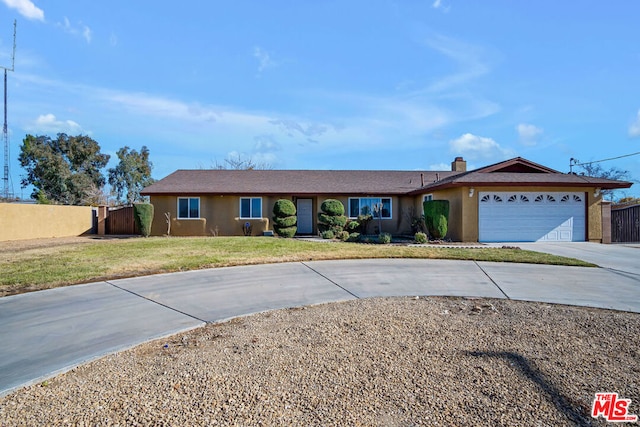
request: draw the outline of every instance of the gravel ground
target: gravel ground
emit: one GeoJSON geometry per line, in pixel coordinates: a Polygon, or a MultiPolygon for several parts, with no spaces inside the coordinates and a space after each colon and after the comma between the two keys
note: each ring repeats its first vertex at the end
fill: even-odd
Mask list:
{"type": "Polygon", "coordinates": [[[367,426],[450,425],[523,426],[606,425],[602,418],[592,419],[589,414],[595,392],[613,392],[632,400],[630,413],[640,414],[640,314],[504,300],[423,297],[361,300],[269,312],[206,327],[136,347],[77,368],[41,384],[31,386],[0,399],[0,425],[80,425],[159,425],[164,426],[211,425],[332,425],[367,426]]]}

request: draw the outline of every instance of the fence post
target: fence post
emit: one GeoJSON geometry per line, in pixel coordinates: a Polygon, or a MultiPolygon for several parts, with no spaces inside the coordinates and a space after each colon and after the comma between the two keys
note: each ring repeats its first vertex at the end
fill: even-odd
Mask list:
{"type": "Polygon", "coordinates": [[[106,233],[106,218],[108,214],[108,207],[106,206],[100,205],[102,206],[98,206],[98,221],[97,234],[100,235],[105,235],[106,233]]]}
{"type": "Polygon", "coordinates": [[[611,202],[604,202],[604,200],[601,204],[602,214],[602,244],[612,244],[612,230],[611,207],[611,202]]]}

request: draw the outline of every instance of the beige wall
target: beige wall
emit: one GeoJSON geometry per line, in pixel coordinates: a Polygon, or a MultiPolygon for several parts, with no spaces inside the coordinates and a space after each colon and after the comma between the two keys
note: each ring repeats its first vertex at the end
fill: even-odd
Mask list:
{"type": "MultiPolygon", "coordinates": [[[[578,189],[574,187],[475,187],[473,196],[469,197],[470,186],[433,192],[434,200],[450,200],[450,217],[448,238],[457,241],[477,241],[479,236],[478,199],[478,194],[483,191],[492,192],[496,191],[515,192],[579,192],[584,191],[587,195],[586,203],[587,207],[586,218],[587,223],[586,240],[593,242],[602,242],[602,221],[601,196],[595,197],[594,193],[595,188],[578,189]]],[[[423,196],[422,194],[416,202],[421,204],[423,196]]]]}
{"type": "Polygon", "coordinates": [[[242,226],[247,222],[252,223],[252,235],[261,235],[264,231],[269,230],[271,212],[276,199],[272,201],[270,197],[262,197],[263,219],[239,219],[240,196],[200,196],[200,219],[177,219],[177,196],[151,196],[150,203],[154,205],[154,219],[151,232],[152,235],[167,235],[167,226],[165,213],[169,213],[171,217],[171,229],[170,234],[176,236],[214,236],[243,235],[242,226]]]}
{"type": "MultiPolygon", "coordinates": [[[[305,199],[312,199],[314,212],[313,219],[314,233],[317,233],[317,218],[322,202],[327,199],[336,199],[341,201],[348,211],[348,196],[328,195],[291,197],[273,196],[262,196],[263,219],[239,219],[240,196],[200,196],[200,219],[177,219],[177,196],[152,196],[150,201],[154,206],[154,217],[151,235],[167,235],[167,227],[165,213],[169,212],[171,216],[171,235],[180,236],[243,235],[242,227],[245,222],[252,223],[252,235],[262,235],[264,231],[273,230],[271,218],[275,202],[282,198],[294,201],[298,198],[305,199]]],[[[392,197],[392,219],[383,219],[381,223],[383,231],[395,234],[410,234],[410,222],[407,214],[413,205],[415,197],[392,197]]],[[[373,220],[369,226],[369,232],[374,233],[379,221],[373,220]]],[[[422,215],[421,207],[417,214],[422,215]]]]}
{"type": "Polygon", "coordinates": [[[21,240],[26,239],[76,236],[92,232],[93,218],[92,207],[82,206],[38,205],[0,203],[0,241],[21,240]]]}

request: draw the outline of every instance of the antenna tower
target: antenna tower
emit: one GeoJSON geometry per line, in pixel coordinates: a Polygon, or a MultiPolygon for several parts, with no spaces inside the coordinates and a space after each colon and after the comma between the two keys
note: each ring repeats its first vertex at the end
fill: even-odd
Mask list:
{"type": "Polygon", "coordinates": [[[3,131],[4,153],[4,164],[3,187],[2,196],[6,199],[13,198],[13,190],[11,185],[10,187],[9,161],[9,143],[7,119],[7,71],[14,71],[14,65],[16,45],[16,22],[14,19],[13,48],[11,60],[11,67],[0,66],[0,68],[4,69],[4,116],[3,131]]]}

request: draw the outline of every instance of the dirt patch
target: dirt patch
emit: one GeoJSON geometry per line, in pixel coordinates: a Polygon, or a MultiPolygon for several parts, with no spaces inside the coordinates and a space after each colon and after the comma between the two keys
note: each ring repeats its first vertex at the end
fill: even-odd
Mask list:
{"type": "Polygon", "coordinates": [[[88,235],[87,236],[48,238],[4,241],[0,243],[0,253],[13,252],[22,252],[30,250],[48,248],[53,248],[63,246],[87,244],[109,241],[114,241],[132,238],[138,238],[141,236],[120,236],[116,235],[112,236],[106,236],[88,235]]]}

